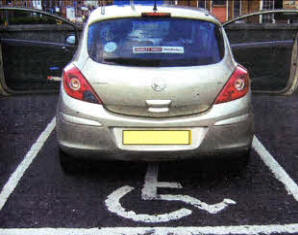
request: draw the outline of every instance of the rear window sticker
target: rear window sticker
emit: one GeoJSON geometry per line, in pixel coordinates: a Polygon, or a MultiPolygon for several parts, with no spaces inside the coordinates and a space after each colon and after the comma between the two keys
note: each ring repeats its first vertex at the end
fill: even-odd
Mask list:
{"type": "Polygon", "coordinates": [[[110,53],[114,52],[117,48],[118,47],[116,43],[114,42],[109,42],[104,45],[104,50],[106,53],[110,53]]]}
{"type": "Polygon", "coordinates": [[[154,53],[160,53],[177,54],[184,54],[184,47],[180,47],[164,46],[151,46],[149,47],[133,47],[133,53],[136,54],[154,53]]]}

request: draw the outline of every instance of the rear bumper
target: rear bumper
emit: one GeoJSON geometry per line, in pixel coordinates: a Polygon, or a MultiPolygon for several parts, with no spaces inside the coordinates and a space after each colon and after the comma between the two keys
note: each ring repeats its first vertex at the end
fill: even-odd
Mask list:
{"type": "MultiPolygon", "coordinates": [[[[84,108],[89,106],[89,110],[80,110],[80,112],[71,107],[77,106],[69,106],[69,102],[59,101],[57,116],[57,130],[58,144],[63,151],[70,155],[82,158],[93,158],[105,160],[110,160],[114,159],[123,160],[136,160],[149,161],[172,160],[192,158],[201,158],[207,156],[230,156],[236,153],[248,151],[251,146],[253,135],[253,116],[250,109],[250,98],[249,95],[240,99],[224,104],[214,105],[207,113],[185,117],[181,117],[165,119],[149,119],[124,116],[111,113],[105,110],[101,105],[85,104],[84,108]],[[163,146],[126,146],[122,144],[122,130],[126,129],[144,129],[157,130],[164,129],[169,130],[174,129],[191,130],[193,134],[193,140],[191,145],[163,146]]],[[[71,102],[81,102],[72,98],[71,102]]]]}
{"type": "MultiPolygon", "coordinates": [[[[85,158],[90,158],[106,160],[131,160],[135,161],[139,160],[144,161],[175,160],[181,159],[211,157],[209,156],[228,157],[233,157],[234,154],[248,151],[251,146],[253,134],[252,129],[252,122],[249,120],[234,124],[219,126],[215,126],[209,127],[206,134],[197,148],[193,149],[175,150],[140,150],[130,150],[120,149],[109,129],[100,127],[80,126],[68,123],[58,119],[59,136],[59,146],[66,153],[76,157],[85,158]]],[[[176,146],[170,146],[167,148],[173,148],[176,146]]]]}

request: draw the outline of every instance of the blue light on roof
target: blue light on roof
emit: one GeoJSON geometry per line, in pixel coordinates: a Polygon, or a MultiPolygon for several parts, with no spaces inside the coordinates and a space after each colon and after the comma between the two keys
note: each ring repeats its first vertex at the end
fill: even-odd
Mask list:
{"type": "MultiPolygon", "coordinates": [[[[155,0],[154,2],[154,0],[150,1],[151,0],[134,0],[134,4],[149,5],[155,6],[154,5],[155,0]]],[[[114,5],[118,5],[121,6],[126,5],[130,5],[130,0],[114,0],[114,5]]],[[[164,2],[164,0],[158,0],[156,1],[157,5],[162,5],[164,2]]]]}

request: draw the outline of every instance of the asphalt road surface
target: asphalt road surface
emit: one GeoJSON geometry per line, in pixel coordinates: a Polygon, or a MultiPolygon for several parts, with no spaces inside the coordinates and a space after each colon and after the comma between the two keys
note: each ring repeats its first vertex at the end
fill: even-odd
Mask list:
{"type": "Polygon", "coordinates": [[[59,160],[54,118],[57,100],[57,95],[32,95],[1,98],[0,103],[0,224],[0,234],[31,234],[138,234],[188,234],[298,234],[298,97],[253,96],[253,102],[255,117],[255,135],[250,161],[247,167],[241,171],[235,170],[231,161],[217,159],[161,163],[85,162],[82,166],[82,170],[71,174],[63,172],[59,160]]]}

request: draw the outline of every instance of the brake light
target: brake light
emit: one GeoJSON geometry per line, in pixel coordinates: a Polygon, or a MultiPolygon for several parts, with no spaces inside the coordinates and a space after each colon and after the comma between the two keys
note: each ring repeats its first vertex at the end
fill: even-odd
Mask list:
{"type": "Polygon", "coordinates": [[[63,82],[64,88],[67,94],[72,97],[81,100],[92,103],[102,104],[101,100],[96,94],[89,83],[87,81],[78,68],[73,65],[69,67],[67,67],[64,71],[63,78],[63,82]]]}
{"type": "Polygon", "coordinates": [[[220,93],[215,102],[215,104],[217,104],[227,102],[234,100],[235,100],[244,96],[248,93],[250,85],[250,80],[248,72],[245,68],[241,66],[237,66],[236,70],[234,72],[227,83],[223,89],[220,93]]]}
{"type": "Polygon", "coordinates": [[[162,12],[143,12],[142,15],[142,17],[156,17],[160,18],[167,17],[171,17],[171,14],[170,13],[162,12]]]}

